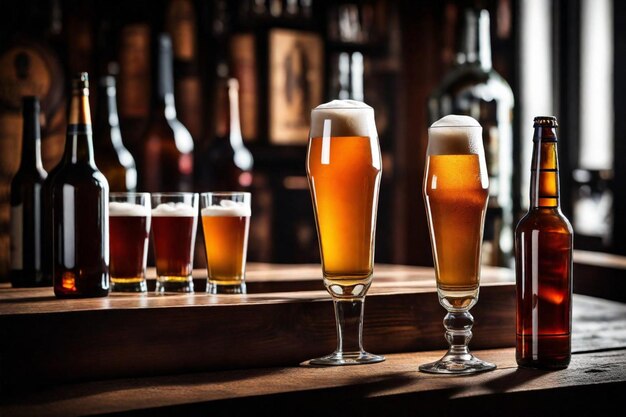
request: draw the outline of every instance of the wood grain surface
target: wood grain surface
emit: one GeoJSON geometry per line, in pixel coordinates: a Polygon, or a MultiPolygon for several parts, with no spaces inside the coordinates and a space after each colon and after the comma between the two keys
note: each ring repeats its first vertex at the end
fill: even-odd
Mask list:
{"type": "MultiPolygon", "coordinates": [[[[101,299],[56,300],[48,289],[5,289],[0,289],[0,374],[4,391],[28,386],[99,379],[163,375],[216,370],[295,365],[307,359],[332,352],[337,344],[332,302],[325,290],[251,293],[246,295],[210,295],[199,293],[190,295],[116,294],[101,299]]],[[[384,266],[377,267],[374,283],[366,299],[364,341],[366,348],[372,352],[389,353],[445,348],[442,321],[446,311],[438,304],[432,268],[384,266]]],[[[479,303],[471,310],[477,320],[471,346],[476,349],[514,346],[514,288],[510,271],[485,267],[479,303]]],[[[319,279],[320,271],[318,266],[285,266],[251,265],[248,277],[249,282],[286,285],[319,279]]]]}
{"type": "Polygon", "coordinates": [[[406,415],[445,416],[486,416],[601,415],[606,412],[624,416],[626,405],[620,396],[626,386],[626,305],[575,295],[574,306],[574,355],[569,369],[553,372],[516,368],[513,347],[476,352],[479,357],[497,363],[497,371],[466,377],[435,376],[418,372],[417,365],[440,358],[442,351],[415,352],[388,354],[385,362],[368,366],[320,368],[306,365],[216,372],[92,382],[51,387],[40,391],[3,396],[0,400],[0,416],[141,415],[241,415],[245,413],[281,415],[341,415],[402,416],[406,415]],[[614,324],[613,335],[606,334],[606,326],[609,322],[614,324]]]}

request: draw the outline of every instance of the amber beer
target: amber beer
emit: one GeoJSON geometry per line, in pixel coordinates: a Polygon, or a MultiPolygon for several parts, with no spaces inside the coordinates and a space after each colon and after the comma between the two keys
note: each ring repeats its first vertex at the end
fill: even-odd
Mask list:
{"type": "Polygon", "coordinates": [[[141,292],[146,291],[145,273],[148,248],[148,237],[150,226],[150,215],[149,194],[145,193],[140,194],[112,193],[109,205],[110,249],[110,272],[113,291],[136,291],[141,292]],[[126,199],[131,200],[137,198],[136,202],[122,201],[126,199]]]}
{"type": "Polygon", "coordinates": [[[192,270],[193,266],[193,250],[195,241],[197,222],[197,194],[185,193],[153,194],[152,206],[156,206],[152,211],[152,230],[157,276],[157,292],[177,291],[182,292],[193,292],[192,270]],[[184,200],[178,201],[168,201],[166,197],[175,198],[180,195],[184,200]]]}
{"type": "Polygon", "coordinates": [[[378,196],[382,167],[378,138],[373,123],[373,110],[369,107],[354,109],[331,109],[317,108],[312,112],[311,133],[307,158],[307,171],[318,229],[325,286],[336,295],[340,295],[346,289],[361,285],[365,291],[371,282],[374,260],[374,242],[378,196]]]}
{"type": "Polygon", "coordinates": [[[424,180],[424,195],[435,264],[437,284],[441,302],[447,308],[469,308],[476,302],[479,290],[481,249],[483,233],[483,227],[488,197],[488,179],[482,142],[481,127],[474,119],[463,116],[447,116],[431,126],[429,130],[429,141],[424,180]]]}
{"type": "Polygon", "coordinates": [[[218,193],[205,193],[203,197],[202,219],[207,260],[208,280],[207,292],[218,293],[224,292],[239,293],[245,292],[245,268],[250,217],[251,213],[250,206],[250,193],[231,193],[246,199],[246,201],[234,201],[227,199],[219,201],[214,201],[221,195],[227,195],[218,193]]]}

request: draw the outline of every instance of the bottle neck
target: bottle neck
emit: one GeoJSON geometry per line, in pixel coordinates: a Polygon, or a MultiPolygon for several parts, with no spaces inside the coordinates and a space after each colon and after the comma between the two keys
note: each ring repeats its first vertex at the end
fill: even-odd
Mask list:
{"type": "Polygon", "coordinates": [[[73,89],[70,105],[70,109],[64,158],[67,163],[71,163],[84,162],[95,167],[92,134],[92,127],[89,100],[89,93],[87,88],[73,89]]]}
{"type": "Polygon", "coordinates": [[[97,130],[98,135],[96,138],[99,146],[106,147],[112,147],[116,149],[122,145],[122,141],[116,99],[116,89],[115,80],[113,76],[108,76],[101,79],[100,87],[98,96],[97,117],[97,130]]]}
{"type": "Polygon", "coordinates": [[[158,52],[157,72],[156,85],[152,88],[155,94],[154,101],[154,107],[159,117],[164,117],[168,120],[177,119],[174,96],[173,61],[173,55],[171,41],[168,36],[160,35],[158,42],[158,52]]]}
{"type": "Polygon", "coordinates": [[[23,134],[21,158],[21,169],[31,169],[43,170],[43,166],[41,158],[41,140],[39,114],[39,103],[36,99],[31,102],[25,102],[23,110],[23,134]]]}
{"type": "Polygon", "coordinates": [[[492,68],[490,31],[490,21],[489,12],[485,10],[476,11],[472,10],[465,10],[463,31],[461,35],[460,47],[457,56],[457,63],[462,64],[474,64],[480,66],[483,70],[487,71],[492,68]]]}
{"type": "Polygon", "coordinates": [[[536,127],[533,140],[533,151],[531,167],[531,179],[530,200],[531,208],[560,208],[560,195],[559,170],[557,148],[557,140],[555,128],[551,127],[536,127]]]}

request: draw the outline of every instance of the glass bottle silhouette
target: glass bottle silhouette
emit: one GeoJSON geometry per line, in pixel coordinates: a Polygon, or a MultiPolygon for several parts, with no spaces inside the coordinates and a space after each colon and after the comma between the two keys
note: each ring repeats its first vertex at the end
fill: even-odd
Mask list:
{"type": "Polygon", "coordinates": [[[22,101],[23,125],[21,163],[11,183],[11,212],[10,235],[11,239],[10,254],[11,263],[10,278],[13,287],[51,286],[52,282],[49,276],[45,276],[42,270],[42,253],[43,245],[48,243],[43,240],[43,185],[47,174],[42,165],[41,152],[41,137],[39,117],[40,111],[39,98],[32,96],[25,96],[22,101]]]}
{"type": "Polygon", "coordinates": [[[517,305],[516,324],[517,333],[516,358],[519,365],[542,368],[564,368],[568,366],[571,356],[572,268],[573,231],[568,219],[561,213],[556,128],[557,122],[555,117],[536,117],[534,123],[533,148],[530,189],[530,210],[520,221],[515,233],[517,305]]]}
{"type": "Polygon", "coordinates": [[[123,143],[119,122],[117,107],[116,82],[114,76],[103,76],[99,81],[98,101],[96,111],[96,122],[94,134],[96,149],[96,161],[100,171],[106,176],[111,192],[134,192],[137,188],[137,171],[134,158],[123,143]]]}
{"type": "Polygon", "coordinates": [[[145,191],[153,192],[162,191],[191,191],[193,186],[193,157],[194,143],[191,135],[184,125],[177,119],[174,97],[173,78],[172,43],[168,34],[159,34],[157,41],[157,55],[158,59],[156,83],[152,86],[153,105],[151,113],[151,119],[144,140],[143,172],[139,172],[143,180],[145,191]]]}
{"type": "Polygon", "coordinates": [[[242,137],[239,113],[239,101],[238,97],[239,84],[235,78],[221,78],[217,80],[216,103],[216,111],[215,132],[211,142],[205,152],[205,163],[202,167],[203,173],[203,184],[211,190],[220,191],[240,191],[249,189],[252,183],[253,156],[245,146],[242,137]]]}
{"type": "Polygon", "coordinates": [[[490,186],[483,242],[483,263],[492,265],[509,266],[512,258],[513,241],[512,160],[512,117],[514,101],[512,90],[508,84],[492,67],[489,13],[485,10],[466,10],[455,64],[429,98],[428,104],[430,124],[449,114],[468,115],[479,121],[483,129],[483,140],[490,186]]]}
{"type": "Polygon", "coordinates": [[[87,73],[82,72],[72,80],[72,91],[64,156],[51,181],[52,225],[52,267],[55,295],[60,298],[102,297],[108,295],[110,286],[109,267],[108,183],[105,177],[97,168],[94,159],[91,117],[89,103],[89,86],[87,73]]]}

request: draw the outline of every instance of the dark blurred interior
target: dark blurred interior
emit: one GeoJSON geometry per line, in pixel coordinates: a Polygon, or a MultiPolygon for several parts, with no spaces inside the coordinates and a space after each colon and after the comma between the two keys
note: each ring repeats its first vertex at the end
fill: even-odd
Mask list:
{"type": "MultiPolygon", "coordinates": [[[[191,133],[195,146],[195,191],[207,191],[202,178],[203,150],[209,148],[218,130],[216,90],[224,75],[238,79],[242,135],[254,158],[253,179],[249,186],[254,200],[249,260],[282,263],[319,262],[319,252],[305,169],[307,131],[302,124],[288,124],[320,103],[338,98],[363,100],[375,109],[384,166],[378,215],[376,261],[431,266],[432,260],[422,197],[422,178],[429,125],[439,112],[464,112],[477,117],[483,126],[494,188],[486,228],[485,264],[511,266],[510,233],[527,208],[532,117],[546,113],[559,118],[562,209],[575,227],[575,248],[626,255],[626,204],[626,165],[618,162],[626,150],[626,76],[626,3],[614,0],[421,0],[335,0],[135,0],[4,0],[0,7],[0,278],[7,275],[9,251],[9,190],[11,177],[18,168],[21,142],[20,96],[38,94],[42,101],[42,154],[47,171],[61,158],[65,136],[68,83],[73,72],[88,71],[95,87],[100,76],[116,75],[120,123],[124,144],[139,162],[143,156],[142,138],[150,117],[150,78],[156,76],[151,57],[151,39],[161,31],[171,34],[174,53],[174,84],[178,117],[191,133]]],[[[92,110],[97,106],[97,88],[92,88],[92,110]]]]}

